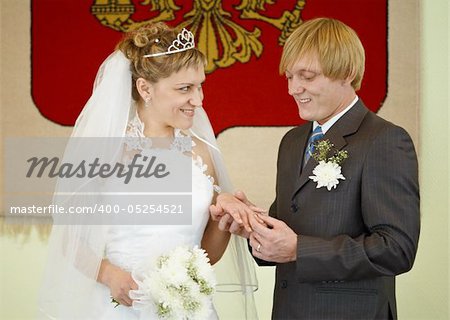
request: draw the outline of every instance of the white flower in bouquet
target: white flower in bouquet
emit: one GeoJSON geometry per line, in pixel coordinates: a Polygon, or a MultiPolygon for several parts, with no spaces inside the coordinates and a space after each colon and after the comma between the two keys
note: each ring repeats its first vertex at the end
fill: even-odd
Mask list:
{"type": "Polygon", "coordinates": [[[211,265],[205,251],[197,247],[191,248],[181,246],[176,248],[172,251],[157,258],[154,267],[139,276],[135,279],[139,286],[139,290],[134,290],[130,292],[130,297],[134,299],[133,307],[142,311],[149,310],[152,314],[156,314],[161,319],[207,319],[212,311],[212,296],[215,291],[216,279],[211,265]]]}

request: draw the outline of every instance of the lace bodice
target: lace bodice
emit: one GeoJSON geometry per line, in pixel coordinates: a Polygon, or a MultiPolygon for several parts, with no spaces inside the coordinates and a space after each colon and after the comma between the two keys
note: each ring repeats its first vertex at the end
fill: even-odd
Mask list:
{"type": "MultiPolygon", "coordinates": [[[[180,244],[200,245],[201,239],[209,217],[209,206],[212,200],[214,191],[217,187],[214,186],[214,179],[206,174],[207,170],[207,165],[203,161],[201,157],[192,152],[192,225],[179,225],[115,226],[111,227],[108,244],[106,250],[106,255],[115,263],[127,270],[132,271],[143,267],[146,259],[159,254],[172,248],[180,244]]],[[[128,124],[126,137],[131,137],[131,147],[138,149],[144,148],[147,143],[144,134],[144,125],[136,115],[128,124]],[[141,143],[137,138],[143,138],[141,143]]],[[[174,141],[171,147],[183,152],[186,148],[180,141],[186,141],[187,139],[176,140],[185,136],[180,129],[174,129],[174,141]]],[[[192,140],[192,149],[196,143],[192,140]]]]}
{"type": "MultiPolygon", "coordinates": [[[[220,193],[221,191],[220,187],[216,185],[213,177],[208,174],[208,166],[204,162],[201,156],[196,154],[194,150],[196,146],[194,139],[191,139],[191,145],[186,145],[187,139],[182,139],[188,137],[181,131],[183,130],[174,127],[174,139],[171,145],[171,149],[175,149],[179,151],[185,153],[187,150],[191,153],[193,164],[200,169],[205,176],[209,179],[213,186],[214,192],[220,193]]],[[[137,149],[143,149],[147,147],[150,147],[149,143],[149,139],[145,137],[144,133],[145,125],[140,119],[136,112],[135,115],[129,122],[127,126],[126,133],[126,137],[130,138],[127,143],[128,143],[130,148],[137,149]]]]}

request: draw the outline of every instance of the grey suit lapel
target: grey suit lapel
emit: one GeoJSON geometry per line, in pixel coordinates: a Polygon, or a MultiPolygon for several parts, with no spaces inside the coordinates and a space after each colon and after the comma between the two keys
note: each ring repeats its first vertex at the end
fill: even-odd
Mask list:
{"type": "MultiPolygon", "coordinates": [[[[360,99],[359,99],[355,105],[328,130],[323,139],[328,139],[338,151],[345,147],[347,143],[345,137],[354,134],[360,126],[368,110],[360,99]]],[[[298,183],[292,198],[294,198],[301,188],[310,180],[309,177],[317,164],[317,161],[311,158],[301,172],[298,183]]]]}
{"type": "Polygon", "coordinates": [[[309,135],[312,129],[312,122],[307,125],[305,125],[301,127],[299,127],[300,131],[298,135],[298,139],[294,139],[294,144],[292,152],[292,158],[296,166],[297,171],[295,173],[295,177],[299,177],[301,175],[304,153],[309,135]]]}

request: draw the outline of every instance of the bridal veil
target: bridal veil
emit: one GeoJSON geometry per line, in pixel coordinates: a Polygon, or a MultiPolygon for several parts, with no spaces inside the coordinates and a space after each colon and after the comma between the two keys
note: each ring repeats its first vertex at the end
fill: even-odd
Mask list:
{"type": "MultiPolygon", "coordinates": [[[[46,319],[83,319],[96,318],[86,314],[87,310],[95,310],[95,297],[91,296],[96,285],[100,264],[103,259],[109,225],[93,225],[75,221],[70,224],[54,224],[48,246],[48,257],[39,298],[39,317],[46,319]]],[[[129,60],[118,49],[103,62],[97,74],[92,94],[77,120],[71,138],[104,137],[124,137],[130,116],[135,114],[135,104],[131,95],[132,80],[129,60]]],[[[226,252],[216,268],[218,283],[215,300],[220,318],[257,319],[253,293],[257,288],[257,283],[253,260],[249,254],[246,241],[240,237],[232,236],[226,252]],[[225,310],[226,314],[221,314],[221,310],[225,310]]],[[[194,123],[189,133],[205,142],[208,146],[214,163],[219,185],[223,191],[233,192],[233,190],[209,120],[203,108],[199,107],[195,112],[194,123]]],[[[53,202],[62,201],[58,196],[65,187],[63,182],[58,181],[53,202]]],[[[64,197],[66,203],[81,201],[79,196],[75,197],[64,197]]],[[[70,142],[71,153],[83,142],[70,142]]],[[[96,185],[94,179],[86,184],[96,185]]],[[[82,191],[85,186],[75,191],[82,191]]]]}

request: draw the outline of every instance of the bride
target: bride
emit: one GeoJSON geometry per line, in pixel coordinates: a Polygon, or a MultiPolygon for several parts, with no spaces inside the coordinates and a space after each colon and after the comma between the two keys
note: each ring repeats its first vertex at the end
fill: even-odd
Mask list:
{"type": "MultiPolygon", "coordinates": [[[[239,318],[257,318],[252,293],[256,285],[252,261],[248,257],[246,244],[240,239],[218,229],[217,222],[210,220],[209,207],[214,202],[220,189],[230,192],[231,188],[210,123],[202,107],[205,57],[194,45],[193,34],[184,29],[179,33],[162,23],[146,25],[126,35],[117,46],[116,51],[103,62],[96,77],[93,93],[76,122],[72,137],[98,137],[163,138],[192,137],[192,151],[186,152],[192,159],[192,223],[188,225],[94,225],[68,224],[54,225],[49,242],[49,253],[39,303],[39,317],[50,319],[154,319],[157,315],[140,310],[130,296],[139,286],[136,279],[145,268],[148,260],[181,245],[192,247],[198,245],[207,252],[211,264],[218,262],[222,257],[228,245],[231,249],[225,260],[227,275],[218,274],[217,291],[235,292],[226,298],[234,307],[242,306],[239,318]],[[111,302],[112,298],[120,304],[116,307],[111,302]],[[231,297],[241,300],[236,304],[231,297]]],[[[230,194],[223,192],[219,195],[233,206],[236,217],[246,223],[245,217],[253,211],[230,194]]],[[[208,319],[217,319],[217,313],[212,307],[208,319]]]]}

